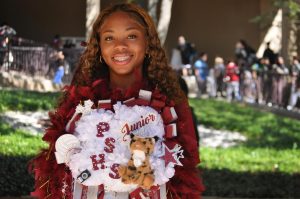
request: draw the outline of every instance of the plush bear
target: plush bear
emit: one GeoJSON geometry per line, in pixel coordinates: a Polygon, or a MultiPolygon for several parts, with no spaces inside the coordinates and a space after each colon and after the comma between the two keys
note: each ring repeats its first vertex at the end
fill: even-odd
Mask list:
{"type": "Polygon", "coordinates": [[[150,189],[154,182],[154,176],[153,171],[150,164],[149,159],[154,149],[155,142],[155,138],[144,138],[131,134],[130,149],[131,153],[131,157],[127,165],[120,165],[118,171],[123,183],[128,184],[136,184],[140,187],[144,189],[150,189]]]}

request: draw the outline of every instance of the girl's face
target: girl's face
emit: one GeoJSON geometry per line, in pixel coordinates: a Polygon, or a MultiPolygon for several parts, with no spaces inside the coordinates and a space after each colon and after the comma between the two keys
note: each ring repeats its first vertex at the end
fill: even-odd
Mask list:
{"type": "Polygon", "coordinates": [[[132,17],[126,13],[121,11],[118,11],[107,17],[104,21],[100,29],[100,41],[101,53],[104,60],[109,67],[110,75],[117,76],[127,76],[131,77],[134,73],[135,68],[141,69],[144,59],[147,45],[145,33],[145,29],[132,17]]]}

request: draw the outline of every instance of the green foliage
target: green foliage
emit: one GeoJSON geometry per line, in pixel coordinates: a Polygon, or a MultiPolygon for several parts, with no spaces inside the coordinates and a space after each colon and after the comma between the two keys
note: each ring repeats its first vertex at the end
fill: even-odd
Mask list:
{"type": "Polygon", "coordinates": [[[203,195],[208,196],[218,196],[230,198],[278,198],[300,198],[300,174],[298,173],[293,174],[289,174],[277,172],[236,172],[226,169],[203,169],[202,172],[203,180],[206,190],[203,195]]]}
{"type": "Polygon", "coordinates": [[[206,169],[216,169],[220,170],[225,169],[229,169],[233,172],[247,172],[251,173],[264,172],[277,172],[289,174],[298,173],[300,174],[300,163],[299,159],[300,155],[300,150],[295,149],[291,149],[279,150],[271,148],[252,148],[239,146],[239,147],[228,148],[224,149],[217,148],[217,149],[212,148],[202,147],[200,152],[202,161],[199,167],[206,169]]]}
{"type": "Polygon", "coordinates": [[[258,15],[254,17],[249,20],[250,22],[259,24],[262,29],[269,28],[270,24],[271,25],[274,18],[279,8],[280,9],[284,9],[288,10],[287,14],[292,23],[299,19],[300,10],[300,6],[299,2],[296,1],[298,0],[273,0],[270,6],[274,7],[270,11],[262,13],[261,15],[258,15]]]}
{"type": "Polygon", "coordinates": [[[34,180],[33,176],[29,174],[28,169],[28,163],[32,157],[33,156],[8,156],[0,154],[0,169],[1,167],[0,174],[0,196],[20,196],[29,195],[31,191],[33,191],[34,180]]]}
{"type": "Polygon", "coordinates": [[[299,16],[300,11],[300,7],[299,2],[296,1],[298,0],[273,0],[273,6],[278,9],[283,8],[287,8],[289,12],[288,12],[290,19],[295,19],[299,17],[298,14],[299,16]]]}
{"type": "Polygon", "coordinates": [[[32,156],[37,154],[39,150],[43,147],[46,147],[46,144],[41,140],[42,136],[40,135],[34,136],[36,135],[31,135],[21,130],[15,130],[9,126],[10,125],[0,120],[0,155],[11,156],[32,156]]]}
{"type": "Polygon", "coordinates": [[[54,108],[58,98],[59,94],[57,93],[43,93],[34,91],[14,90],[0,90],[0,112],[8,111],[9,110],[28,111],[45,110],[49,110],[54,108]]]}
{"type": "Polygon", "coordinates": [[[247,107],[245,104],[229,103],[222,101],[199,99],[191,99],[190,103],[194,108],[194,110],[200,124],[217,129],[236,131],[247,137],[247,141],[238,146],[225,149],[221,148],[212,149],[214,148],[201,147],[200,151],[201,163],[199,166],[203,171],[203,181],[207,188],[203,195],[212,196],[233,197],[278,198],[282,197],[287,198],[291,197],[300,198],[300,192],[297,187],[300,185],[300,151],[299,147],[300,141],[300,134],[298,133],[300,128],[300,121],[283,117],[270,113],[261,111],[251,107],[247,107]]]}
{"type": "Polygon", "coordinates": [[[194,108],[195,113],[200,123],[208,127],[212,127],[216,129],[220,129],[240,132],[248,138],[248,141],[244,144],[249,147],[262,147],[282,149],[291,149],[296,146],[299,146],[300,142],[300,134],[298,132],[300,128],[300,121],[298,120],[282,117],[271,113],[260,111],[254,108],[248,107],[243,104],[229,103],[221,101],[209,100],[199,100],[191,99],[190,103],[194,108]]]}
{"type": "Polygon", "coordinates": [[[12,196],[29,195],[33,188],[33,183],[34,181],[33,176],[30,175],[28,171],[28,164],[29,160],[33,157],[43,148],[47,146],[43,141],[42,143],[41,135],[36,136],[32,135],[20,130],[15,130],[6,123],[0,120],[0,177],[0,196],[5,196],[7,195],[12,196]]]}

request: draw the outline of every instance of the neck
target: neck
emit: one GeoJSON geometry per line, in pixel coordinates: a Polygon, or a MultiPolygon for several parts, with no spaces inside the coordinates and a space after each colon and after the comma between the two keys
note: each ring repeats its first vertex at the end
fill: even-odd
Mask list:
{"type": "Polygon", "coordinates": [[[128,89],[130,87],[139,81],[141,81],[142,73],[141,71],[135,73],[127,75],[119,75],[112,73],[110,73],[110,82],[111,88],[118,88],[124,90],[128,89]]]}

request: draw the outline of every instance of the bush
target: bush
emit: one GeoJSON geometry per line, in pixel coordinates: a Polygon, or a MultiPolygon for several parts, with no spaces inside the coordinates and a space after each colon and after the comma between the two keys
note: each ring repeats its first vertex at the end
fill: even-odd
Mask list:
{"type": "Polygon", "coordinates": [[[31,135],[23,131],[19,130],[15,130],[8,125],[0,119],[0,179],[0,196],[14,196],[29,195],[33,188],[34,178],[28,172],[28,163],[30,159],[36,155],[41,148],[46,147],[46,144],[41,141],[41,135],[37,136],[31,135]]]}
{"type": "Polygon", "coordinates": [[[49,110],[53,109],[57,101],[57,99],[59,95],[59,93],[43,93],[34,91],[14,90],[0,90],[0,102],[1,100],[0,108],[0,112],[2,112],[10,110],[17,111],[15,110],[22,111],[30,111],[45,110],[49,110]]]}
{"type": "Polygon", "coordinates": [[[29,195],[32,190],[33,192],[34,178],[28,172],[28,161],[33,157],[31,156],[10,156],[0,155],[0,169],[1,167],[0,174],[0,196],[16,196],[29,195]]]}
{"type": "Polygon", "coordinates": [[[300,198],[300,174],[287,174],[276,172],[260,172],[256,173],[244,172],[233,172],[229,170],[225,169],[220,170],[216,169],[204,169],[202,172],[203,177],[203,181],[206,187],[206,190],[203,195],[208,196],[236,197],[259,198],[300,198]]]}

